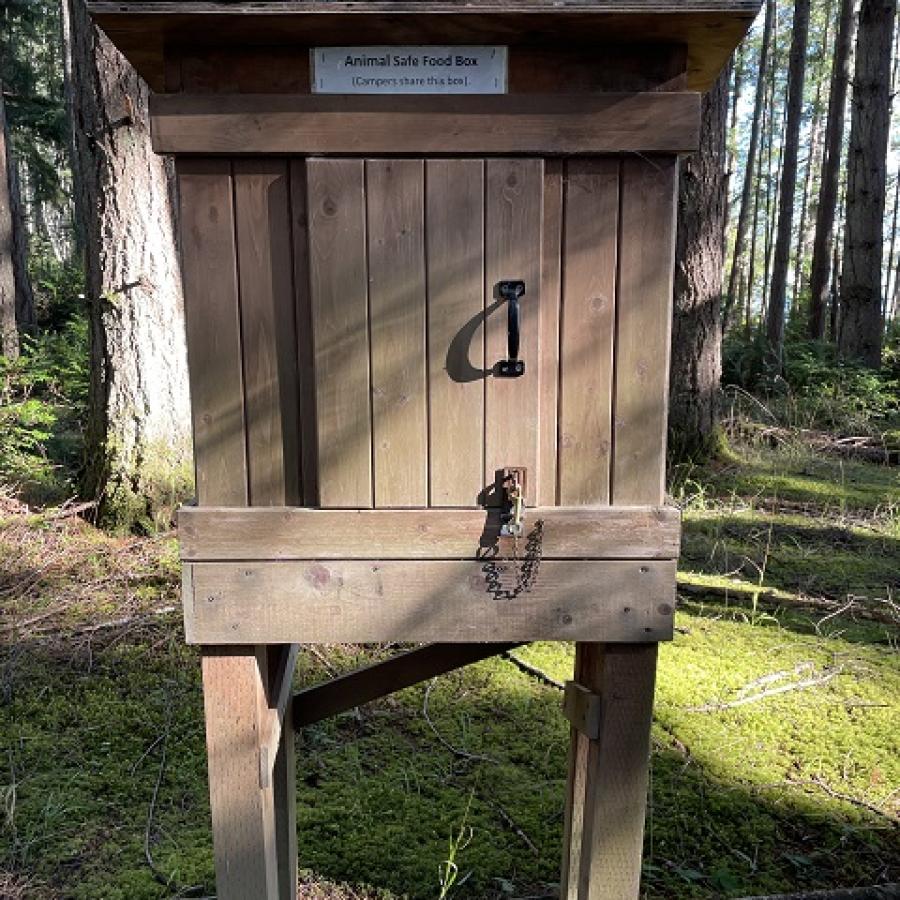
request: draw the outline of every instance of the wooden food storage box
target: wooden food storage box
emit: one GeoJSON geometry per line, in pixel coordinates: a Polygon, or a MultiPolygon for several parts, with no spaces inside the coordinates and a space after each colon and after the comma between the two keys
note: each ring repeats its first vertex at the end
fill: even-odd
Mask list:
{"type": "Polygon", "coordinates": [[[756,15],[760,0],[652,2],[167,2],[90,2],[95,19],[150,83],[154,147],[176,157],[199,505],[180,512],[187,641],[201,645],[218,895],[222,900],[297,896],[293,729],[523,641],[576,640],[576,670],[564,698],[572,729],[561,891],[567,900],[638,897],[657,644],[671,638],[680,516],[663,505],[667,388],[679,155],[697,147],[701,99],[756,15]],[[292,698],[291,679],[298,643],[421,641],[427,646],[292,698]]]}

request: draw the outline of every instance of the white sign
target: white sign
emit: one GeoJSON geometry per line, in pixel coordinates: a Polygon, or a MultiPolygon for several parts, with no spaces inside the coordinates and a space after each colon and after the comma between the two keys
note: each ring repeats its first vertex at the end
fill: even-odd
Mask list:
{"type": "Polygon", "coordinates": [[[507,76],[507,48],[498,46],[375,46],[371,47],[338,47],[316,48],[311,51],[313,92],[326,94],[506,94],[507,76]]]}

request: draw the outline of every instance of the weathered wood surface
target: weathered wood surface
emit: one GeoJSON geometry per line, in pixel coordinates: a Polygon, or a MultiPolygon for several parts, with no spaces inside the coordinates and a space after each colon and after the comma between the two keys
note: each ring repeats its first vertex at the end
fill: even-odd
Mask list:
{"type": "MultiPolygon", "coordinates": [[[[250,498],[251,505],[281,505],[297,502],[299,491],[299,450],[295,307],[291,268],[288,167],[286,161],[253,159],[234,162],[234,184],[243,359],[250,498]]],[[[208,317],[203,327],[215,331],[217,321],[208,317]]],[[[201,370],[198,377],[207,377],[201,370]]]]}
{"type": "MultiPolygon", "coordinates": [[[[489,159],[486,163],[485,201],[485,289],[486,317],[484,334],[486,358],[485,369],[496,371],[497,364],[508,356],[508,324],[507,305],[497,294],[498,282],[505,280],[525,281],[525,294],[520,303],[520,357],[525,363],[525,374],[519,378],[488,377],[485,383],[485,483],[492,486],[499,471],[510,466],[524,467],[532,486],[539,476],[540,415],[540,355],[541,264],[543,231],[542,215],[544,184],[544,161],[537,159],[489,159]]],[[[494,506],[500,503],[500,497],[493,493],[485,499],[494,506]]],[[[556,356],[551,348],[545,348],[548,355],[556,356]]]]}
{"type": "Polygon", "coordinates": [[[611,496],[609,483],[612,451],[612,410],[613,354],[616,313],[616,267],[617,259],[620,161],[616,159],[569,161],[566,175],[563,304],[560,346],[559,503],[609,504],[611,496]]]}
{"type": "MultiPolygon", "coordinates": [[[[452,509],[331,511],[316,509],[262,508],[244,509],[185,507],[178,513],[182,558],[187,561],[405,559],[475,559],[496,543],[499,530],[499,511],[452,509]]],[[[679,551],[680,513],[671,507],[633,508],[550,507],[526,510],[526,531],[542,520],[542,559],[676,559],[679,551]]],[[[511,553],[511,547],[500,547],[500,556],[511,553]]]]}
{"type": "Polygon", "coordinates": [[[630,645],[579,643],[574,680],[599,698],[599,736],[593,740],[573,726],[566,820],[565,819],[561,900],[635,900],[639,896],[643,829],[647,795],[651,721],[655,680],[657,645],[630,645]]]}
{"type": "Polygon", "coordinates": [[[551,506],[559,503],[558,488],[558,429],[560,362],[559,358],[562,267],[562,247],[564,228],[564,205],[565,161],[557,158],[544,160],[540,301],[538,312],[539,322],[538,454],[539,466],[536,480],[533,476],[527,500],[540,506],[551,506]]]}
{"type": "Polygon", "coordinates": [[[178,162],[177,170],[179,186],[184,298],[192,408],[197,497],[200,503],[217,502],[234,507],[247,504],[245,423],[241,336],[231,165],[229,160],[184,160],[178,162]]]}
{"type": "Polygon", "coordinates": [[[461,11],[473,13],[489,10],[500,10],[509,14],[545,10],[550,12],[571,11],[608,11],[624,13],[642,12],[660,14],[695,11],[728,13],[733,12],[757,12],[761,3],[756,0],[627,0],[521,0],[507,2],[503,0],[452,0],[415,2],[384,2],[364,0],[273,0],[269,2],[223,2],[219,0],[186,0],[88,0],[88,7],[92,13],[154,13],[161,14],[184,13],[198,14],[223,12],[248,15],[282,14],[286,12],[357,13],[444,13],[461,11]]]}
{"type": "Polygon", "coordinates": [[[544,47],[554,44],[584,49],[607,43],[684,45],[687,49],[689,86],[691,90],[707,91],[748,29],[760,8],[761,0],[686,0],[682,3],[621,3],[611,0],[595,3],[464,3],[286,3],[272,2],[241,6],[233,3],[89,2],[95,19],[156,91],[165,86],[166,49],[195,44],[198,30],[202,30],[205,42],[221,46],[298,45],[339,46],[347,42],[347,27],[352,23],[354,44],[475,44],[492,43],[534,45],[536,34],[544,47]]]}
{"type": "Polygon", "coordinates": [[[295,727],[304,727],[437,676],[518,647],[521,643],[435,643],[411,650],[300,691],[293,699],[295,727]]]}
{"type": "Polygon", "coordinates": [[[482,327],[485,301],[484,268],[484,161],[480,159],[434,159],[426,161],[426,242],[428,314],[427,333],[430,408],[434,411],[429,417],[429,503],[434,506],[470,506],[476,503],[485,483],[483,442],[484,438],[484,383],[485,354],[482,327]]]}
{"type": "Polygon", "coordinates": [[[578,563],[544,560],[528,588],[518,593],[520,566],[507,562],[428,561],[412,565],[405,561],[211,562],[190,564],[193,596],[185,597],[186,637],[191,644],[292,642],[317,643],[414,641],[487,642],[590,639],[617,642],[654,642],[671,639],[675,591],[675,561],[582,561],[578,563]]]}
{"type": "Polygon", "coordinates": [[[205,647],[202,659],[206,729],[217,895],[224,900],[245,900],[250,897],[266,900],[281,900],[285,895],[279,891],[275,786],[271,781],[267,787],[260,787],[260,735],[268,728],[267,663],[265,648],[224,646],[220,648],[205,647]]]}
{"type": "Polygon", "coordinates": [[[675,227],[678,174],[678,161],[673,158],[641,159],[623,159],[621,242],[620,246],[614,413],[614,461],[612,479],[612,502],[623,505],[660,503],[664,496],[669,364],[673,294],[675,227]]]}
{"type": "Polygon", "coordinates": [[[296,340],[299,401],[298,405],[300,445],[300,504],[307,506],[319,506],[318,475],[318,441],[316,407],[315,352],[313,333],[313,315],[310,277],[310,232],[306,160],[293,159],[290,163],[290,198],[293,278],[296,306],[296,340]]]}
{"type": "Polygon", "coordinates": [[[494,96],[419,96],[237,95],[172,94],[151,96],[151,126],[154,149],[160,153],[217,154],[298,154],[489,153],[532,154],[677,153],[694,151],[699,143],[700,95],[692,92],[494,96]]]}
{"type": "Polygon", "coordinates": [[[308,160],[307,165],[308,220],[310,229],[309,256],[318,442],[319,496],[323,506],[346,507],[373,506],[371,387],[366,236],[365,173],[363,160],[308,160]]]}
{"type": "Polygon", "coordinates": [[[404,159],[366,161],[366,215],[368,246],[368,266],[373,424],[374,505],[380,507],[403,506],[420,507],[428,504],[428,384],[426,360],[426,300],[424,194],[424,160],[404,159]]]}

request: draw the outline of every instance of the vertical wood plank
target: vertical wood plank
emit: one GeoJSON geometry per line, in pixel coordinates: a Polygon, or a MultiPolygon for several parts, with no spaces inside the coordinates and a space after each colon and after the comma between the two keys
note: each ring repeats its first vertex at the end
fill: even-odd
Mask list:
{"type": "Polygon", "coordinates": [[[616,292],[616,256],[619,198],[619,162],[615,157],[568,161],[566,178],[563,305],[561,335],[559,451],[559,495],[561,504],[608,504],[612,439],[613,352],[616,292]]]}
{"type": "Polygon", "coordinates": [[[622,164],[622,215],[616,346],[616,394],[614,402],[614,453],[612,494],[615,505],[658,504],[664,498],[667,405],[671,330],[678,165],[676,157],[628,158],[622,164]]]}
{"type": "Polygon", "coordinates": [[[539,335],[542,282],[541,277],[542,208],[544,181],[543,159],[496,158],[488,160],[486,166],[486,299],[487,303],[486,340],[486,369],[507,357],[507,307],[497,299],[496,288],[501,280],[525,280],[526,294],[521,303],[521,333],[520,356],[526,367],[524,377],[508,379],[491,376],[486,381],[485,437],[485,479],[493,485],[496,471],[511,465],[527,468],[531,494],[526,500],[532,505],[538,468],[539,404],[540,388],[539,335]]]}
{"type": "Polygon", "coordinates": [[[260,788],[259,737],[267,721],[266,674],[268,670],[265,647],[204,647],[202,665],[217,894],[223,900],[245,900],[250,897],[266,900],[279,900],[275,805],[273,787],[260,788]]]}
{"type": "Polygon", "coordinates": [[[484,455],[484,161],[473,159],[441,159],[426,162],[426,238],[428,313],[428,366],[430,406],[430,506],[474,506],[485,484],[484,455]]]}
{"type": "Polygon", "coordinates": [[[186,329],[189,358],[197,497],[200,504],[246,505],[248,499],[241,348],[231,164],[228,160],[178,159],[177,167],[179,186],[182,259],[186,329]]]}
{"type": "Polygon", "coordinates": [[[316,415],[316,394],[310,282],[307,179],[306,160],[291,160],[290,170],[292,231],[296,312],[297,348],[299,387],[299,423],[301,466],[301,503],[305,506],[319,506],[316,415]]]}
{"type": "Polygon", "coordinates": [[[299,502],[298,382],[290,232],[288,164],[279,160],[249,159],[234,162],[234,184],[241,308],[250,500],[251,505],[283,505],[299,502]]]}
{"type": "Polygon", "coordinates": [[[544,164],[543,228],[541,271],[540,340],[539,453],[537,483],[535,493],[537,503],[545,507],[557,504],[558,470],[558,441],[559,365],[561,296],[562,246],[564,205],[564,162],[560,159],[547,159],[544,164]]]}
{"type": "Polygon", "coordinates": [[[310,230],[310,283],[315,355],[317,423],[320,503],[325,508],[360,508],[373,506],[369,333],[364,190],[364,164],[361,160],[311,159],[307,164],[308,218],[310,230]]]}
{"type": "Polygon", "coordinates": [[[424,181],[424,161],[411,159],[366,161],[366,186],[372,389],[372,425],[375,507],[414,507],[428,505],[428,443],[427,420],[424,181]]]}

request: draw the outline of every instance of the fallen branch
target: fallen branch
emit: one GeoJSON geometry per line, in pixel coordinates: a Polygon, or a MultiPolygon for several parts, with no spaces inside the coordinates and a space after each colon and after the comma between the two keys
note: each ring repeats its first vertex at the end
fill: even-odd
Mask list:
{"type": "Polygon", "coordinates": [[[536,858],[540,856],[540,852],[538,848],[524,831],[512,818],[499,802],[489,798],[489,803],[493,806],[507,826],[519,837],[536,858]]]}
{"type": "Polygon", "coordinates": [[[426,689],[423,702],[423,715],[432,732],[441,744],[454,755],[463,759],[470,761],[482,761],[496,764],[497,760],[487,756],[472,753],[454,746],[439,733],[429,715],[428,708],[431,691],[436,683],[436,679],[432,679],[429,683],[426,689]]]}
{"type": "MultiPolygon", "coordinates": [[[[741,585],[729,586],[699,584],[684,581],[679,577],[677,591],[684,596],[711,596],[737,601],[750,601],[755,597],[757,603],[780,608],[788,606],[793,609],[803,608],[823,611],[830,613],[841,610],[848,602],[823,595],[818,597],[803,595],[786,596],[770,590],[760,590],[741,585]]],[[[846,611],[859,618],[896,627],[900,626],[900,614],[895,609],[896,604],[880,601],[886,607],[885,611],[870,608],[859,602],[860,597],[852,597],[852,606],[846,611]]]]}
{"type": "Polygon", "coordinates": [[[554,679],[544,671],[528,662],[509,650],[502,654],[503,658],[511,662],[524,673],[529,675],[546,685],[562,691],[565,690],[565,685],[554,679]]]}
{"type": "Polygon", "coordinates": [[[788,778],[788,783],[800,787],[814,787],[822,791],[832,798],[864,809],[895,824],[900,826],[900,817],[862,799],[836,791],[819,776],[813,776],[809,779],[803,780],[788,778]]]}
{"type": "MultiPolygon", "coordinates": [[[[742,689],[736,699],[728,701],[715,701],[700,706],[688,707],[682,707],[685,711],[706,713],[736,708],[793,691],[804,690],[826,684],[843,672],[843,666],[832,669],[828,669],[820,676],[773,687],[754,693],[744,693],[750,685],[742,689]]],[[[780,672],[764,677],[771,682],[798,673],[803,669],[799,667],[791,672],[780,672]]],[[[803,664],[804,668],[810,664],[803,664]]]]}

